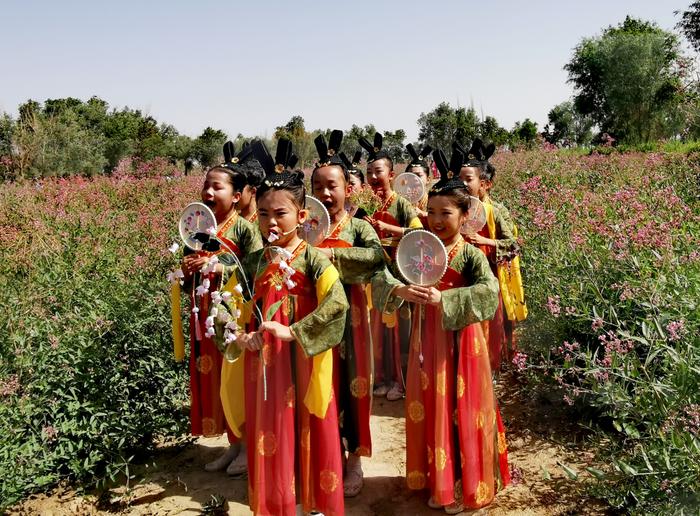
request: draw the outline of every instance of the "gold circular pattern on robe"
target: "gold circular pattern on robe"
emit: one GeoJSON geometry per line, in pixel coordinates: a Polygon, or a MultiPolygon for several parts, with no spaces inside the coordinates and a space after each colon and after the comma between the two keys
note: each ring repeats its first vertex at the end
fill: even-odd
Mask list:
{"type": "Polygon", "coordinates": [[[339,483],[337,474],[333,471],[325,469],[320,472],[320,486],[323,491],[327,494],[333,493],[336,490],[339,483]]]}
{"type": "Polygon", "coordinates": [[[272,360],[272,349],[271,345],[267,343],[263,345],[262,350],[262,355],[263,361],[265,366],[269,366],[271,364],[272,360]]]}
{"type": "Polygon", "coordinates": [[[271,457],[276,453],[277,449],[277,440],[275,435],[272,431],[264,432],[260,431],[258,435],[257,443],[257,447],[258,453],[262,456],[267,457],[271,457]]]}
{"type": "Polygon", "coordinates": [[[419,422],[423,420],[425,416],[425,412],[424,407],[422,403],[418,401],[413,401],[409,404],[408,411],[411,421],[415,422],[419,422]]]}
{"type": "Polygon", "coordinates": [[[484,481],[479,481],[476,491],[475,498],[476,504],[480,506],[488,501],[490,495],[490,491],[488,486],[484,481]]]}
{"type": "Polygon", "coordinates": [[[295,498],[296,494],[296,485],[295,478],[293,475],[291,480],[290,491],[291,493],[295,498]]]}
{"type": "Polygon", "coordinates": [[[484,424],[484,416],[482,412],[478,411],[475,418],[475,423],[477,428],[479,429],[483,428],[484,424]]]}
{"type": "Polygon", "coordinates": [[[428,388],[429,384],[429,377],[427,373],[421,369],[420,374],[421,386],[422,390],[426,390],[428,388]]]}
{"type": "Polygon", "coordinates": [[[285,399],[287,407],[292,408],[294,407],[295,403],[295,388],[292,384],[286,391],[285,395],[285,399]]]}
{"type": "Polygon", "coordinates": [[[446,464],[447,460],[447,455],[445,451],[442,447],[436,447],[435,452],[435,462],[437,471],[441,471],[445,469],[446,464]]]}
{"type": "Polygon", "coordinates": [[[463,501],[463,493],[462,480],[458,480],[455,482],[454,489],[454,496],[456,501],[461,502],[463,501]]]}
{"type": "Polygon", "coordinates": [[[407,484],[410,490],[420,490],[425,488],[426,480],[426,476],[423,472],[415,470],[408,473],[407,478],[407,484]]]}
{"type": "Polygon", "coordinates": [[[369,384],[367,379],[363,377],[358,376],[352,380],[350,386],[350,390],[352,394],[355,398],[364,398],[368,393],[369,384]]]}
{"type": "Polygon", "coordinates": [[[504,432],[498,432],[498,450],[499,454],[504,454],[507,450],[507,445],[506,441],[505,434],[504,432]]]}
{"type": "Polygon", "coordinates": [[[481,354],[482,350],[482,344],[481,339],[475,339],[474,342],[474,354],[475,356],[479,356],[481,354]]]}
{"type": "Polygon", "coordinates": [[[219,434],[221,432],[217,432],[216,424],[214,419],[206,417],[207,418],[202,418],[202,434],[207,437],[219,434]]]}
{"type": "Polygon", "coordinates": [[[426,450],[427,452],[427,456],[428,464],[432,464],[434,456],[432,448],[428,445],[426,450]]]}
{"type": "Polygon", "coordinates": [[[436,392],[442,396],[445,396],[446,392],[446,372],[443,370],[438,373],[436,379],[436,392]]]}
{"type": "Polygon", "coordinates": [[[465,382],[464,377],[460,374],[458,374],[457,379],[457,397],[461,399],[464,395],[465,391],[465,382]]]}
{"type": "Polygon", "coordinates": [[[202,374],[206,374],[210,373],[213,367],[213,358],[209,355],[205,354],[197,358],[196,365],[197,370],[202,374]]]}

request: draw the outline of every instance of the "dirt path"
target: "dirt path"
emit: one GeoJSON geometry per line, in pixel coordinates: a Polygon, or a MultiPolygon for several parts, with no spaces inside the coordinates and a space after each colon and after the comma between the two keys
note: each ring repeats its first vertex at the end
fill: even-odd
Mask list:
{"type": "MultiPolygon", "coordinates": [[[[583,498],[576,482],[568,480],[557,463],[561,462],[579,471],[590,461],[591,455],[577,446],[557,444],[557,440],[573,440],[579,433],[568,421],[562,407],[555,407],[543,399],[522,393],[517,381],[506,374],[499,383],[499,397],[508,437],[510,462],[515,474],[517,484],[498,494],[493,504],[476,514],[510,515],[602,514],[603,510],[593,501],[583,498]]],[[[32,497],[9,513],[14,514],[70,515],[117,514],[141,515],[201,514],[203,505],[211,501],[213,495],[223,496],[227,501],[228,515],[248,515],[246,481],[231,479],[224,473],[205,473],[201,465],[216,457],[227,443],[223,437],[202,439],[182,450],[164,449],[155,459],[157,467],[139,467],[131,490],[121,487],[113,489],[99,500],[94,496],[79,496],[73,490],[59,489],[50,494],[32,497]]],[[[380,400],[375,402],[371,424],[375,449],[374,458],[364,461],[365,483],[361,496],[346,501],[346,514],[351,515],[433,515],[445,513],[431,510],[425,504],[427,496],[406,490],[404,481],[405,465],[403,403],[380,400]]]]}

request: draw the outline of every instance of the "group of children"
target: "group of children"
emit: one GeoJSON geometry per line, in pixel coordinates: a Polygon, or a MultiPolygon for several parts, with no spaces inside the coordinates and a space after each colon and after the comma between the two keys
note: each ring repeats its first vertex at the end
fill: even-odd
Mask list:
{"type": "Polygon", "coordinates": [[[373,143],[359,139],[367,154],[366,179],[359,167],[361,151],[350,159],[340,151],[343,133],[333,130],[327,143],[322,135],[315,140],[318,157],[307,192],[305,173],[294,169],[297,160],[289,140],[279,140],[274,158],[259,140],[235,154],[231,143],[224,147],[225,162],[207,171],[201,199],[215,213],[220,251],[201,251],[184,256],[182,267],[186,287],[191,291],[190,350],[192,434],[211,436],[227,432],[231,447],[204,468],[248,475],[249,505],[254,514],[294,515],[299,512],[344,515],[344,497],[359,495],[363,482],[361,457],[371,457],[370,411],[372,395],[394,400],[406,398],[406,472],[408,489],[429,491],[428,506],[453,514],[490,504],[497,490],[509,483],[505,434],[491,379],[500,369],[502,351],[507,356],[513,351],[513,323],[526,315],[519,272],[517,234],[506,209],[489,198],[495,170],[489,159],[495,149],[476,140],[467,152],[455,143],[449,162],[441,149],[431,153],[440,177],[431,185],[430,148],[408,149],[412,159],[406,170],[422,179],[427,194],[415,206],[392,190],[394,164],[377,132],[373,143]],[[448,253],[448,268],[438,284],[428,287],[406,284],[394,265],[401,236],[419,227],[428,229],[442,241],[448,253]],[[329,212],[330,227],[327,237],[314,247],[303,240],[298,231],[307,219],[306,194],[317,198],[329,212]],[[484,204],[488,220],[481,233],[461,234],[475,196],[484,204]],[[382,204],[371,215],[351,203],[350,195],[369,186],[382,204]],[[406,378],[402,353],[408,353],[406,378]]]}

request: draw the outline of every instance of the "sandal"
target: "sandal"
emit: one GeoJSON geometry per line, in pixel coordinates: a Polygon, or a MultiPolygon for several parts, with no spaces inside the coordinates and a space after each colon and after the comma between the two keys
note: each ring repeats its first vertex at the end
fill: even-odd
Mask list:
{"type": "Polygon", "coordinates": [[[247,473],[247,449],[242,448],[240,452],[236,458],[230,463],[226,470],[227,474],[233,476],[243,475],[247,473]]]}
{"type": "Polygon", "coordinates": [[[237,444],[230,445],[226,451],[219,457],[215,460],[204,465],[205,471],[211,472],[220,471],[226,469],[236,458],[239,454],[240,450],[240,444],[236,443],[237,444]]]}
{"type": "Polygon", "coordinates": [[[358,495],[362,489],[364,483],[363,480],[363,471],[361,467],[361,462],[357,461],[352,467],[348,467],[346,475],[343,481],[343,486],[344,496],[348,498],[354,497],[358,495]]]}
{"type": "Polygon", "coordinates": [[[385,384],[381,384],[376,386],[372,394],[376,397],[385,397],[387,394],[389,390],[389,386],[385,384]]]}
{"type": "Polygon", "coordinates": [[[398,383],[394,383],[390,390],[387,391],[386,397],[388,401],[396,401],[404,398],[405,394],[403,390],[398,383]]]}
{"type": "Polygon", "coordinates": [[[434,509],[442,509],[443,507],[442,505],[435,501],[433,497],[431,496],[428,501],[427,504],[429,508],[434,509]]]}
{"type": "Polygon", "coordinates": [[[444,506],[444,509],[445,513],[452,515],[456,515],[462,513],[465,509],[463,503],[456,501],[448,505],[444,506]]]}

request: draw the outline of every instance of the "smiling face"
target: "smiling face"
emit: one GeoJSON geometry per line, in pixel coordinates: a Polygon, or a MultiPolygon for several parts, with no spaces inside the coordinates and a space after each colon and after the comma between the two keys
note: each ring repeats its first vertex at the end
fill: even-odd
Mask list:
{"type": "Polygon", "coordinates": [[[460,171],[460,177],[465,183],[470,195],[482,199],[485,192],[480,176],[481,170],[477,167],[462,167],[460,171]]]}
{"type": "Polygon", "coordinates": [[[230,177],[224,170],[214,169],[207,173],[201,193],[202,202],[212,209],[218,222],[223,221],[240,199],[241,194],[234,191],[233,185],[230,177]]]}
{"type": "Polygon", "coordinates": [[[269,239],[270,234],[276,234],[279,238],[273,242],[275,246],[285,247],[290,242],[296,238],[297,234],[296,227],[303,223],[307,215],[307,211],[300,208],[298,204],[294,201],[293,195],[289,192],[284,190],[269,190],[262,195],[257,201],[258,211],[258,221],[261,233],[265,240],[269,239]]]}
{"type": "Polygon", "coordinates": [[[386,159],[378,159],[368,164],[367,169],[367,182],[375,193],[381,196],[387,195],[392,192],[391,181],[394,177],[394,173],[386,159]]]}
{"type": "Polygon", "coordinates": [[[437,235],[442,241],[448,243],[458,237],[460,228],[466,219],[466,214],[458,205],[456,200],[451,195],[433,195],[428,199],[427,213],[428,225],[431,231],[437,235]]]}
{"type": "Polygon", "coordinates": [[[346,183],[343,171],[339,166],[325,166],[315,170],[312,179],[312,188],[313,194],[327,209],[331,218],[334,219],[345,210],[346,197],[351,193],[350,185],[346,183]]]}

